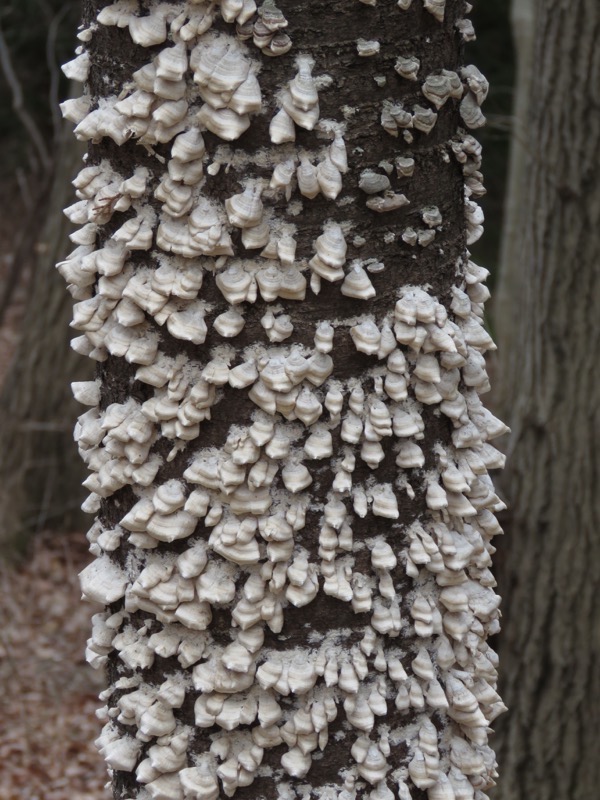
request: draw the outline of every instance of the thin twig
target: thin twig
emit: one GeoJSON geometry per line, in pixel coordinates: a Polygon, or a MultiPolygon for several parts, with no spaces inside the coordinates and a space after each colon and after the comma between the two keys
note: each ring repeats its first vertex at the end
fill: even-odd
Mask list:
{"type": "Polygon", "coordinates": [[[59,432],[70,431],[72,426],[70,422],[68,423],[50,422],[38,420],[24,420],[19,426],[19,431],[24,432],[38,431],[47,432],[59,432]]]}
{"type": "Polygon", "coordinates": [[[46,472],[46,477],[42,499],[38,511],[35,529],[35,534],[39,534],[43,530],[51,516],[50,511],[50,502],[53,495],[53,474],[51,469],[46,472]]]}
{"type": "Polygon", "coordinates": [[[2,326],[5,315],[9,307],[16,289],[27,267],[35,268],[36,257],[30,232],[35,228],[35,222],[43,212],[50,188],[50,183],[52,176],[52,170],[48,169],[38,180],[35,187],[37,191],[29,208],[26,209],[27,214],[13,240],[12,259],[8,273],[0,290],[0,326],[2,326]]]}
{"type": "Polygon", "coordinates": [[[56,53],[56,42],[59,26],[65,15],[70,10],[69,5],[64,5],[60,11],[53,17],[49,27],[46,45],[46,60],[50,75],[49,102],[52,117],[54,141],[55,143],[59,141],[63,130],[62,121],[59,109],[59,94],[60,72],[57,64],[56,53]]]}
{"type": "Polygon", "coordinates": [[[15,174],[16,178],[24,205],[27,210],[30,212],[33,206],[33,201],[26,173],[21,167],[16,167],[15,174]]]}
{"type": "Polygon", "coordinates": [[[36,3],[44,17],[46,25],[49,25],[53,17],[53,11],[51,5],[45,0],[36,0],[36,3]]]}
{"type": "Polygon", "coordinates": [[[4,285],[0,294],[0,327],[3,323],[4,317],[10,305],[13,296],[25,267],[30,265],[35,257],[32,253],[30,232],[33,228],[37,216],[43,207],[44,202],[47,196],[48,180],[50,176],[49,171],[42,181],[39,190],[39,194],[32,205],[28,210],[28,217],[22,222],[19,233],[15,238],[15,245],[12,253],[13,257],[8,274],[5,278],[4,285]]]}
{"type": "Polygon", "coordinates": [[[51,165],[51,159],[42,135],[28,111],[24,105],[22,89],[13,67],[9,50],[1,28],[0,29],[0,65],[12,93],[12,107],[28,134],[36,150],[45,169],[50,171],[51,165]]]}

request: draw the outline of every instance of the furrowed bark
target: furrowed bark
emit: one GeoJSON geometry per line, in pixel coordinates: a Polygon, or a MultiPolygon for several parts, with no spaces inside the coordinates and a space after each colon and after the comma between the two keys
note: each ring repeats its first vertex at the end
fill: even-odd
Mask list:
{"type": "Polygon", "coordinates": [[[600,780],[600,766],[594,749],[600,693],[598,613],[599,511],[597,493],[600,386],[595,365],[600,344],[598,316],[600,242],[595,232],[600,218],[599,166],[600,120],[598,116],[600,55],[594,43],[600,30],[600,10],[596,3],[576,2],[566,7],[550,0],[537,4],[533,62],[539,65],[528,84],[523,195],[517,199],[520,222],[512,251],[519,254],[518,263],[508,271],[509,286],[517,270],[524,290],[513,295],[512,317],[498,316],[501,386],[519,386],[518,394],[501,407],[512,429],[508,450],[510,465],[502,485],[511,510],[507,518],[512,546],[504,551],[498,579],[504,599],[505,630],[500,640],[505,695],[512,712],[499,727],[499,758],[503,776],[499,797],[509,799],[569,797],[578,800],[595,797],[600,780]]]}
{"type": "MultiPolygon", "coordinates": [[[[513,0],[511,7],[511,25],[517,65],[513,111],[508,176],[501,241],[499,281],[492,305],[494,323],[503,326],[502,353],[520,349],[517,344],[518,316],[516,299],[527,291],[526,280],[522,266],[522,255],[520,237],[523,210],[522,199],[527,193],[527,164],[530,157],[532,144],[528,134],[528,114],[531,102],[530,87],[534,64],[535,0],[513,0]],[[516,337],[509,341],[510,336],[516,337]]],[[[506,408],[513,401],[513,385],[509,382],[498,381],[494,389],[497,407],[506,408]]]]}
{"type": "Polygon", "coordinates": [[[493,345],[481,323],[486,271],[470,263],[466,247],[481,234],[479,147],[462,125],[479,126],[487,84],[475,68],[462,68],[462,40],[470,35],[463,2],[282,2],[280,6],[223,0],[221,5],[87,2],[82,60],[70,68],[87,74],[88,99],[65,109],[77,121],[77,137],[91,141],[87,165],[75,183],[82,200],[67,212],[83,225],[80,251],[60,266],[76,299],[74,326],[84,334],[74,345],[99,361],[97,382],[75,386],[76,395],[92,406],[76,428],[80,449],[91,470],[87,508],[99,515],[88,537],[97,560],[81,574],[84,593],[109,607],[95,619],[89,659],[108,668],[106,726],[99,740],[118,798],[316,797],[483,798],[496,773],[486,727],[504,707],[494,689],[496,660],[485,639],[498,628],[498,601],[489,567],[499,502],[486,473],[503,459],[487,441],[505,430],[478,400],[488,385],[482,353],[493,345]]]}

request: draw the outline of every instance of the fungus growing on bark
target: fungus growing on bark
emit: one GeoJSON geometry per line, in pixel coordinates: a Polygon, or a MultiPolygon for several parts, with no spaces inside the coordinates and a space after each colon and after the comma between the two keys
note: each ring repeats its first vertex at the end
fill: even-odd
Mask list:
{"type": "MultiPolygon", "coordinates": [[[[373,0],[352,4],[347,17],[370,20],[369,41],[352,35],[345,57],[371,77],[350,96],[293,8],[287,19],[272,0],[225,0],[174,5],[151,1],[143,17],[134,2],[121,0],[100,9],[66,75],[91,82],[84,98],[62,104],[79,137],[91,143],[89,162],[76,179],[77,201],[65,212],[81,229],[71,237],[77,249],[58,266],[74,298],[75,349],[100,362],[99,379],[72,385],[76,397],[89,408],[77,422],[76,441],[90,472],[85,508],[100,514],[88,537],[95,560],[81,575],[83,594],[112,608],[95,617],[87,656],[94,665],[112,664],[119,691],[106,696],[108,721],[98,743],[122,796],[212,800],[256,783],[258,793],[296,799],[298,789],[316,799],[368,794],[372,800],[408,799],[413,786],[434,798],[480,797],[496,775],[486,729],[503,707],[495,691],[496,663],[485,637],[498,631],[498,603],[488,566],[500,503],[485,473],[504,460],[489,442],[506,430],[478,400],[488,386],[483,353],[494,346],[481,321],[487,272],[471,263],[464,247],[482,234],[480,148],[463,130],[454,130],[448,143],[433,139],[456,111],[475,128],[488,85],[476,69],[441,60],[421,85],[426,107],[415,104],[414,86],[426,53],[388,56],[385,23],[392,14],[399,30],[418,10],[409,0],[384,9],[373,0]],[[118,27],[131,41],[135,71],[121,85],[96,62],[118,27]],[[463,223],[454,231],[440,183],[465,196],[463,223]],[[329,751],[345,768],[311,788],[311,770],[328,763],[329,751]],[[150,668],[160,674],[163,659],[174,659],[163,681],[148,680],[150,668]],[[363,114],[382,88],[375,122],[363,114]],[[314,609],[322,606],[332,627],[324,630],[314,609]],[[412,176],[424,179],[413,199],[412,176]],[[294,623],[299,608],[309,625],[294,623]]],[[[423,0],[434,27],[445,20],[448,2],[423,0]]],[[[337,36],[327,9],[320,3],[317,16],[337,36]]]]}

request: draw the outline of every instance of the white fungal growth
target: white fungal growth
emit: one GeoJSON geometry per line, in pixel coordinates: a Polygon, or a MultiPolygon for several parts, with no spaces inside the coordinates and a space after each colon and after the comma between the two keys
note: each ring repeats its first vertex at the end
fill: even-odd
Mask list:
{"type": "Polygon", "coordinates": [[[277,138],[281,141],[290,141],[291,139],[285,137],[284,129],[286,118],[290,119],[298,126],[310,131],[314,129],[319,119],[320,112],[319,107],[317,85],[312,74],[314,63],[313,58],[306,56],[298,56],[297,65],[298,70],[295,76],[289,83],[287,88],[283,92],[280,99],[282,110],[286,116],[281,116],[275,130],[272,122],[271,136],[272,142],[277,138]]]}
{"type": "Polygon", "coordinates": [[[357,52],[360,57],[370,57],[378,54],[380,50],[380,42],[376,40],[367,40],[360,38],[356,42],[357,52]]]}
{"type": "Polygon", "coordinates": [[[449,98],[453,98],[460,99],[463,94],[463,86],[460,78],[455,72],[447,70],[442,70],[440,74],[432,74],[427,77],[422,87],[422,91],[425,97],[433,103],[437,109],[441,108],[449,98]]]}
{"type": "Polygon", "coordinates": [[[414,56],[409,56],[407,57],[399,57],[396,62],[395,67],[395,71],[402,77],[408,80],[415,81],[417,80],[417,75],[420,68],[420,60],[414,56]]]}
{"type": "MultiPolygon", "coordinates": [[[[74,432],[89,473],[84,509],[99,514],[87,536],[95,561],[80,574],[83,594],[107,609],[95,614],[86,657],[97,668],[110,663],[116,684],[103,694],[105,727],[96,742],[111,771],[129,773],[139,798],[217,800],[261,780],[274,780],[283,797],[408,799],[416,787],[434,800],[478,797],[495,781],[495,760],[486,740],[490,724],[504,708],[496,690],[496,657],[485,641],[500,625],[490,563],[501,503],[486,472],[505,460],[491,442],[507,430],[478,399],[489,387],[484,356],[494,345],[483,324],[487,271],[469,261],[467,250],[450,266],[444,253],[447,198],[432,179],[431,166],[464,182],[464,229],[469,245],[482,233],[480,145],[462,131],[443,146],[426,138],[454,100],[467,127],[479,127],[488,83],[474,66],[420,75],[421,60],[405,50],[375,83],[421,89],[423,105],[385,98],[379,110],[381,143],[400,142],[372,165],[358,143],[363,110],[348,103],[330,120],[320,116],[343,88],[307,51],[282,59],[274,96],[266,96],[271,59],[291,51],[295,32],[273,0],[199,0],[182,5],[150,1],[143,17],[136,1],[120,0],[102,8],[64,74],[83,82],[95,67],[84,45],[96,34],[119,26],[148,56],[116,95],[65,101],[62,110],[95,156],[74,181],[76,200],[64,213],[80,228],[71,236],[75,249],[58,266],[74,299],[74,349],[102,363],[125,358],[125,378],[75,382],[73,394],[85,407],[74,432]],[[347,739],[350,760],[328,785],[311,787],[313,761],[327,758],[330,736],[347,739]],[[380,246],[396,248],[415,263],[413,284],[401,286],[380,246]],[[143,166],[114,157],[115,148],[138,142],[143,166]],[[242,137],[268,125],[269,141],[246,153],[242,137]],[[434,442],[425,425],[432,416],[447,419],[449,435],[434,442]],[[411,198],[413,176],[431,188],[431,196],[411,198]],[[334,628],[325,631],[316,623],[320,611],[334,628]],[[408,753],[400,767],[393,749],[400,745],[408,753]],[[431,266],[439,257],[441,278],[431,279],[431,266]],[[319,290],[336,305],[315,302],[319,290]]],[[[389,32],[370,29],[347,56],[368,70],[389,32]]],[[[360,0],[353,12],[374,20],[376,0],[360,0]]],[[[424,9],[443,23],[445,2],[424,0],[424,9]]],[[[471,36],[468,20],[457,21],[463,39],[471,36]]],[[[398,9],[411,13],[411,0],[398,0],[398,9]]]]}
{"type": "Polygon", "coordinates": [[[423,4],[425,9],[431,14],[440,22],[443,22],[445,13],[446,0],[423,0],[423,4]]]}

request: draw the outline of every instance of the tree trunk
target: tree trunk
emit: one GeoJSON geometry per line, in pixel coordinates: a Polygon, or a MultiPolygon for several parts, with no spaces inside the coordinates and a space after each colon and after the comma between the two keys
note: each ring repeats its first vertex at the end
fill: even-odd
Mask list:
{"type": "Polygon", "coordinates": [[[512,296],[512,315],[497,318],[502,370],[500,383],[519,389],[502,410],[510,424],[509,465],[503,484],[509,506],[510,547],[504,553],[499,581],[504,599],[505,630],[499,642],[504,672],[504,693],[511,712],[500,727],[502,799],[567,797],[573,800],[589,800],[597,795],[600,771],[594,744],[600,703],[600,633],[596,622],[600,611],[597,570],[600,554],[597,490],[600,389],[595,364],[600,345],[600,326],[595,306],[599,294],[600,241],[595,233],[600,219],[600,120],[596,112],[600,98],[600,54],[596,45],[600,26],[600,8],[593,1],[564,4],[549,1],[536,4],[534,69],[528,87],[523,194],[510,202],[518,203],[520,223],[510,250],[520,254],[518,264],[523,290],[512,296]]]}
{"type": "Polygon", "coordinates": [[[70,225],[60,210],[73,194],[69,183],[76,171],[82,150],[74,144],[65,125],[64,137],[57,147],[50,188],[42,192],[37,202],[41,228],[26,235],[32,240],[24,249],[32,264],[32,276],[18,344],[0,391],[0,546],[4,558],[8,558],[25,549],[31,533],[59,524],[64,529],[70,529],[82,520],[80,505],[83,495],[75,488],[82,477],[82,470],[76,459],[71,427],[76,408],[68,383],[75,378],[89,378],[91,369],[70,351],[66,328],[71,314],[71,305],[63,284],[52,266],[66,251],[65,242],[70,225]]]}
{"type": "MultiPolygon", "coordinates": [[[[82,590],[109,607],[96,617],[89,649],[90,661],[108,666],[106,725],[98,742],[113,776],[115,798],[481,798],[495,776],[494,754],[487,744],[487,725],[504,708],[495,690],[496,657],[485,641],[498,627],[497,599],[490,567],[491,538],[498,530],[493,512],[501,507],[485,471],[503,460],[488,442],[505,428],[482,407],[478,393],[488,389],[482,353],[492,345],[481,323],[486,271],[468,261],[467,245],[482,233],[476,198],[482,192],[478,143],[460,126],[483,123],[479,107],[488,85],[474,67],[461,70],[463,39],[471,35],[464,2],[282,2],[280,11],[268,0],[256,11],[252,0],[181,4],[180,15],[163,4],[143,4],[148,14],[136,16],[133,3],[86,2],[85,30],[80,35],[89,54],[89,103],[67,104],[78,138],[91,141],[87,165],[76,181],[80,202],[67,212],[82,225],[79,248],[60,268],[76,300],[74,326],[83,333],[74,346],[98,360],[98,380],[75,387],[77,397],[92,408],[79,419],[76,438],[90,470],[88,510],[99,513],[88,537],[97,559],[82,574],[82,590]]],[[[83,54],[66,69],[86,76],[88,55],[83,54]]]]}
{"type": "MultiPolygon", "coordinates": [[[[514,301],[526,288],[526,280],[522,270],[519,232],[522,224],[522,199],[526,191],[527,172],[526,165],[531,155],[532,142],[528,132],[531,76],[534,68],[535,0],[513,0],[511,7],[511,24],[517,64],[514,85],[515,89],[508,175],[500,251],[501,276],[493,303],[493,317],[503,328],[502,353],[513,353],[518,349],[516,335],[518,327],[518,312],[514,301]]],[[[494,388],[494,404],[505,409],[513,397],[514,386],[507,382],[497,382],[494,388]]]]}

